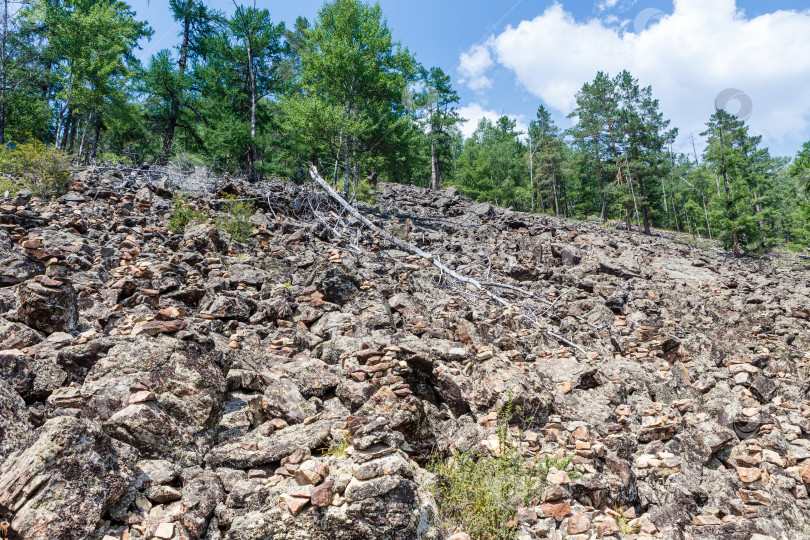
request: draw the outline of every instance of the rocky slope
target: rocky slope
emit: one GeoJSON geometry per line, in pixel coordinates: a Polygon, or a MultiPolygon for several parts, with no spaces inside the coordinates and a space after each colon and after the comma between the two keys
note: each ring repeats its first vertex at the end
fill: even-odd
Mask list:
{"type": "Polygon", "coordinates": [[[197,195],[190,200],[217,215],[225,192],[255,200],[254,237],[240,245],[209,223],[190,225],[182,235],[168,232],[172,193],[160,175],[87,170],[77,176],[70,192],[56,201],[37,200],[24,193],[0,202],[0,539],[434,539],[466,536],[440,520],[425,463],[456,451],[497,452],[497,411],[510,401],[517,406],[510,428],[525,456],[573,456],[582,478],[553,473],[532,504],[515,512],[516,539],[620,537],[618,518],[628,519],[633,538],[810,538],[810,402],[807,398],[810,351],[810,273],[765,261],[738,260],[673,241],[514,212],[464,200],[452,188],[438,194],[403,186],[385,185],[377,208],[360,207],[389,233],[429,251],[461,274],[494,284],[487,289],[513,302],[508,309],[493,303],[478,289],[451,281],[428,262],[395,249],[343,217],[324,198],[292,185],[220,185],[219,195],[197,195]]]}

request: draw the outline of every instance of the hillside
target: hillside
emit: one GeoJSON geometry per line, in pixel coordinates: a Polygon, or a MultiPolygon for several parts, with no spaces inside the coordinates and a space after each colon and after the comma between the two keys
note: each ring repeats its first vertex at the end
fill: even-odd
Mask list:
{"type": "Polygon", "coordinates": [[[179,233],[169,231],[173,194],[199,181],[150,171],[83,170],[74,177],[70,193],[50,202],[23,193],[0,203],[0,539],[410,539],[469,538],[445,499],[451,477],[439,463],[459,451],[485,464],[517,449],[522,462],[547,466],[527,497],[506,507],[508,538],[805,538],[810,536],[810,402],[807,398],[810,355],[810,272],[766,260],[741,259],[668,240],[508,210],[463,199],[453,187],[438,193],[398,184],[383,184],[376,206],[358,203],[361,212],[395,238],[421,248],[473,283],[464,283],[364,228],[312,185],[223,181],[176,204],[202,217],[179,233]],[[235,197],[254,204],[250,238],[239,244],[220,226],[235,197]]]}

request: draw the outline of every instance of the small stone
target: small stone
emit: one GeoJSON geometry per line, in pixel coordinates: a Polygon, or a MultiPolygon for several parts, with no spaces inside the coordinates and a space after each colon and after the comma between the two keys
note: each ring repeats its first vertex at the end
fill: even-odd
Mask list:
{"type": "Polygon", "coordinates": [[[515,516],[518,523],[528,525],[530,526],[537,522],[538,517],[536,512],[529,508],[519,508],[515,516]]]}
{"type": "Polygon", "coordinates": [[[572,433],[572,438],[576,441],[587,441],[589,438],[589,432],[587,426],[578,426],[572,433]]]}
{"type": "Polygon", "coordinates": [[[609,517],[597,525],[597,537],[602,538],[611,536],[621,531],[617,523],[614,519],[609,517]]]}
{"type": "Polygon", "coordinates": [[[581,513],[575,513],[569,518],[568,523],[568,534],[580,534],[590,529],[591,523],[589,518],[585,514],[581,513]]]}
{"type": "Polygon", "coordinates": [[[317,507],[325,507],[330,505],[333,498],[335,482],[334,479],[330,477],[312,491],[311,500],[312,504],[317,507]]]}
{"type": "Polygon", "coordinates": [[[558,484],[565,485],[570,483],[570,479],[568,475],[565,471],[553,471],[548,474],[547,479],[548,483],[558,484]]]}
{"type": "Polygon", "coordinates": [[[56,332],[49,335],[46,341],[58,349],[73,343],[74,337],[70,334],[63,332],[56,332]]]}
{"type": "Polygon", "coordinates": [[[711,515],[701,515],[693,517],[693,525],[698,526],[711,526],[722,525],[722,520],[715,516],[711,515]]]}
{"type": "Polygon", "coordinates": [[[452,348],[448,351],[448,355],[451,360],[462,360],[468,357],[468,351],[464,348],[452,348]]]}
{"type": "Polygon", "coordinates": [[[740,489],[739,492],[740,496],[744,503],[749,504],[756,504],[766,506],[771,506],[771,499],[769,493],[759,490],[752,490],[740,489]]]}
{"type": "Polygon", "coordinates": [[[161,485],[149,487],[144,494],[151,500],[160,504],[181,499],[181,492],[177,489],[170,486],[161,485]]]}
{"type": "Polygon", "coordinates": [[[285,245],[290,245],[306,241],[307,236],[304,230],[298,230],[287,237],[285,241],[285,245]]]}
{"type": "Polygon", "coordinates": [[[156,316],[157,320],[166,321],[178,319],[183,316],[182,312],[176,307],[168,307],[159,310],[156,316]]]}
{"type": "Polygon", "coordinates": [[[130,404],[146,402],[151,401],[155,401],[156,397],[154,393],[150,391],[139,391],[130,395],[129,400],[128,400],[130,404]]]}
{"type": "Polygon", "coordinates": [[[311,500],[305,498],[289,496],[282,495],[281,499],[285,501],[288,509],[293,516],[297,516],[311,500]]]}
{"type": "Polygon", "coordinates": [[[571,511],[570,503],[567,501],[553,501],[549,502],[545,502],[538,507],[544,517],[553,517],[557,522],[561,522],[571,511]]]}
{"type": "Polygon", "coordinates": [[[322,479],[321,475],[314,471],[308,469],[300,468],[294,474],[295,481],[299,485],[315,485],[319,483],[322,479]]]}
{"type": "Polygon", "coordinates": [[[167,540],[173,538],[175,526],[174,523],[161,523],[157,528],[154,534],[155,538],[167,540]]]}
{"type": "Polygon", "coordinates": [[[447,540],[472,540],[471,536],[469,534],[461,532],[462,533],[456,533],[450,536],[447,540]]]}
{"type": "MultiPolygon", "coordinates": [[[[298,448],[291,454],[287,458],[285,462],[291,464],[296,465],[300,464],[303,460],[304,456],[304,449],[298,448]]],[[[276,429],[282,429],[282,427],[286,427],[286,423],[285,426],[281,426],[275,425],[276,429]]]]}
{"type": "Polygon", "coordinates": [[[132,330],[131,335],[135,336],[144,334],[155,337],[159,334],[164,334],[175,333],[186,328],[187,324],[185,321],[179,320],[181,321],[156,321],[140,322],[135,325],[132,330]]]}
{"type": "Polygon", "coordinates": [[[805,461],[802,465],[799,472],[801,479],[804,484],[810,484],[810,461],[805,461]]]}
{"type": "Polygon", "coordinates": [[[736,470],[741,480],[745,483],[751,483],[756,481],[761,478],[761,473],[760,469],[752,468],[737,467],[736,470]]]}

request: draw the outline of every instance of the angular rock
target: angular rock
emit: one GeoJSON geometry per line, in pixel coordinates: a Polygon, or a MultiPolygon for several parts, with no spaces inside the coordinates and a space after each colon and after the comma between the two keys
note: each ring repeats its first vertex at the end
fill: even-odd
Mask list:
{"type": "Polygon", "coordinates": [[[46,422],[24,448],[9,457],[0,476],[0,505],[10,516],[10,527],[25,540],[62,538],[68,540],[84,539],[95,530],[104,513],[132,484],[137,453],[130,447],[106,436],[94,425],[84,420],[61,416],[46,422]]]}
{"type": "Polygon", "coordinates": [[[77,329],[79,316],[76,299],[76,294],[72,284],[64,283],[56,287],[47,287],[34,280],[30,280],[18,286],[17,293],[17,316],[20,321],[30,327],[48,334],[56,332],[71,332],[77,329]]]}

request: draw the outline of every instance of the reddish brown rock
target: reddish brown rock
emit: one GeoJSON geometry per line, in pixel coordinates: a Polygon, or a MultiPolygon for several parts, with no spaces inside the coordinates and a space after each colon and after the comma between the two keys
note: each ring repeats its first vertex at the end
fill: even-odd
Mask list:
{"type": "Polygon", "coordinates": [[[137,323],[133,328],[131,334],[135,336],[143,334],[151,336],[155,336],[159,334],[168,334],[175,333],[186,328],[187,324],[186,321],[178,320],[176,321],[150,321],[137,323]]]}
{"type": "Polygon", "coordinates": [[[568,534],[580,534],[590,529],[591,525],[591,521],[585,514],[581,513],[575,513],[569,518],[568,523],[568,534]]]}
{"type": "Polygon", "coordinates": [[[762,475],[761,471],[757,468],[753,468],[737,467],[736,470],[741,480],[745,483],[751,483],[756,481],[760,479],[762,475]]]}
{"type": "Polygon", "coordinates": [[[558,522],[562,521],[571,511],[570,503],[568,501],[560,500],[556,501],[546,502],[540,505],[539,507],[544,517],[553,517],[558,522]]]}
{"type": "Polygon", "coordinates": [[[331,504],[334,492],[335,481],[331,477],[326,479],[323,483],[315,488],[312,492],[311,501],[314,506],[321,507],[325,507],[331,504]]]}

